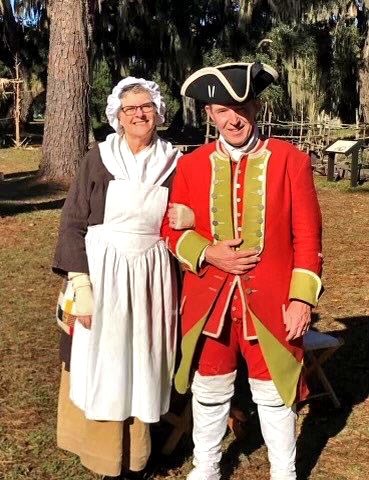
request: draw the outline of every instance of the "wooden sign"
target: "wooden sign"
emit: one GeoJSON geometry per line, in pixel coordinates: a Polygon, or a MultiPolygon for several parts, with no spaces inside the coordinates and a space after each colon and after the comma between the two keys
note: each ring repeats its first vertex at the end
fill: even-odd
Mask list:
{"type": "Polygon", "coordinates": [[[352,153],[355,149],[359,149],[360,148],[362,144],[362,140],[338,140],[335,142],[327,148],[325,150],[326,153],[335,153],[348,155],[352,153]]]}

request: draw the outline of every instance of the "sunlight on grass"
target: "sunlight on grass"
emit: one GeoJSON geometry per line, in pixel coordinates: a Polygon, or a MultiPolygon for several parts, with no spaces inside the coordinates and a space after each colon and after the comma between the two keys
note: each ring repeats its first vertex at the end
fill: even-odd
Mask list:
{"type": "MultiPolygon", "coordinates": [[[[57,233],[60,211],[36,211],[0,218],[0,302],[1,306],[0,345],[0,478],[6,480],[91,480],[99,478],[82,467],[77,457],[57,449],[55,436],[57,399],[60,367],[58,355],[58,333],[54,318],[54,309],[61,280],[51,273],[50,267],[57,233]]],[[[363,259],[367,255],[369,219],[368,198],[365,191],[358,191],[353,194],[324,184],[325,179],[319,179],[317,183],[324,218],[324,252],[325,258],[324,277],[326,291],[317,310],[319,317],[316,327],[323,331],[335,330],[345,338],[345,344],[326,365],[326,371],[344,405],[341,410],[335,410],[328,400],[317,409],[308,407],[299,418],[300,446],[299,464],[316,457],[312,462],[310,480],[363,480],[369,460],[369,431],[368,427],[369,405],[365,398],[368,365],[366,337],[368,333],[369,301],[367,279],[367,263],[363,259]]],[[[250,420],[246,437],[240,444],[235,444],[233,434],[228,435],[224,443],[226,472],[230,472],[229,480],[264,480],[269,477],[266,449],[250,420]]],[[[191,467],[189,454],[185,454],[180,460],[175,456],[167,461],[171,466],[155,476],[155,480],[173,479],[184,480],[191,467]]]]}
{"type": "Polygon", "coordinates": [[[22,172],[38,170],[42,155],[41,148],[35,148],[30,147],[26,148],[4,148],[0,149],[0,172],[5,174],[22,172]]]}

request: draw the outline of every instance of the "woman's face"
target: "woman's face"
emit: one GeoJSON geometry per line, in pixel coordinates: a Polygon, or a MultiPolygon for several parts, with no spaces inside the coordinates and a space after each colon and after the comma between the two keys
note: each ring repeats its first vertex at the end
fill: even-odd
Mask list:
{"type": "Polygon", "coordinates": [[[125,135],[130,138],[134,138],[148,141],[149,144],[156,127],[156,108],[152,101],[150,94],[147,92],[139,92],[135,93],[131,92],[127,92],[121,99],[121,108],[118,114],[118,118],[125,135]]]}

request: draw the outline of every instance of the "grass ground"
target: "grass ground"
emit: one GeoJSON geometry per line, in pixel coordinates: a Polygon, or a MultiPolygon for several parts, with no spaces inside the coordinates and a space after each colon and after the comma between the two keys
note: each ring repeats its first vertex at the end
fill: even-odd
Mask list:
{"type": "MultiPolygon", "coordinates": [[[[0,453],[0,478],[6,480],[90,480],[97,478],[84,469],[73,455],[57,450],[55,444],[55,425],[59,372],[58,349],[58,333],[53,320],[55,303],[60,280],[51,274],[50,265],[56,237],[60,211],[50,210],[0,217],[0,453]]],[[[299,455],[298,466],[300,479],[327,480],[361,480],[366,477],[369,464],[369,402],[367,398],[369,387],[369,282],[368,278],[369,224],[369,192],[365,185],[352,193],[345,184],[327,185],[324,178],[317,177],[317,181],[324,222],[324,246],[325,260],[324,281],[326,289],[316,313],[314,326],[323,331],[336,331],[345,339],[345,344],[326,365],[326,371],[342,401],[342,409],[335,411],[328,400],[302,408],[299,418],[299,455]]],[[[231,433],[225,440],[224,479],[268,480],[268,462],[255,417],[250,416],[245,440],[236,443],[231,433]]],[[[189,449],[182,449],[159,470],[155,480],[174,479],[183,480],[190,467],[189,449]]],[[[38,162],[34,158],[22,167],[27,170],[38,162]]]]}
{"type": "Polygon", "coordinates": [[[37,170],[39,166],[41,158],[41,148],[27,147],[29,148],[21,148],[17,149],[13,148],[8,148],[0,149],[0,171],[4,174],[16,173],[20,172],[37,170]]]}

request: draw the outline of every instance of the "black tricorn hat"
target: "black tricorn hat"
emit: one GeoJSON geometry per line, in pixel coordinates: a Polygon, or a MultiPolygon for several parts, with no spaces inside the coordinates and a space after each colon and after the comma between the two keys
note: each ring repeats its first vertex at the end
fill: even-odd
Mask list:
{"type": "Polygon", "coordinates": [[[181,94],[195,99],[207,104],[235,105],[242,104],[256,97],[266,88],[278,78],[278,74],[275,69],[268,65],[257,62],[249,63],[240,62],[236,63],[228,63],[213,67],[205,67],[193,73],[184,83],[181,89],[181,94]]]}

